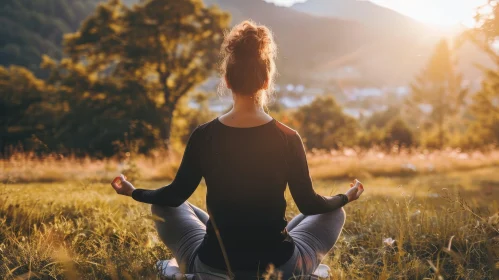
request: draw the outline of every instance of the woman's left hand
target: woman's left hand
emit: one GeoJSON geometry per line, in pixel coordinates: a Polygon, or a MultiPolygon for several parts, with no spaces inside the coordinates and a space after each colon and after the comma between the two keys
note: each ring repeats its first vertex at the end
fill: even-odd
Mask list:
{"type": "Polygon", "coordinates": [[[135,188],[131,183],[127,181],[125,176],[122,173],[120,176],[115,178],[112,182],[111,185],[116,192],[121,195],[130,196],[132,196],[132,192],[136,189],[135,188]]]}
{"type": "Polygon", "coordinates": [[[361,196],[364,191],[364,187],[362,183],[356,179],[350,184],[350,188],[345,194],[348,198],[350,203],[351,202],[357,200],[361,196]]]}

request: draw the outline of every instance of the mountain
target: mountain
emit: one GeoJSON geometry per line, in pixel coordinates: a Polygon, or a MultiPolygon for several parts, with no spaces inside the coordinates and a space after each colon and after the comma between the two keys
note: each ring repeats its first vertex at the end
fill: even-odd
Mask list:
{"type": "Polygon", "coordinates": [[[309,0],[306,2],[293,4],[292,8],[296,10],[314,15],[349,20],[359,22],[375,29],[380,29],[386,32],[397,33],[404,30],[403,34],[419,34],[424,31],[429,32],[433,32],[433,30],[424,24],[390,9],[377,5],[369,1],[351,0],[309,0]]]}
{"type": "MultiPolygon", "coordinates": [[[[0,0],[0,65],[8,66],[13,64],[25,66],[39,75],[43,72],[39,68],[42,55],[46,54],[54,58],[60,58],[62,55],[62,49],[61,45],[64,34],[76,31],[84,19],[91,14],[102,0],[0,0]]],[[[126,0],[125,3],[130,4],[137,1],[130,0],[126,0]]]]}
{"type": "MultiPolygon", "coordinates": [[[[233,24],[247,19],[251,19],[261,24],[267,25],[273,32],[279,49],[278,68],[280,75],[280,82],[306,82],[324,62],[339,58],[352,51],[360,48],[369,42],[375,39],[376,34],[372,32],[362,24],[357,22],[339,19],[314,16],[288,8],[279,6],[259,0],[204,0],[207,5],[216,5],[232,14],[232,20],[233,24]]],[[[345,59],[341,64],[348,63],[345,59]]]]}
{"type": "MultiPolygon", "coordinates": [[[[260,0],[204,0],[207,5],[216,5],[232,14],[234,24],[248,18],[268,26],[273,30],[279,49],[278,66],[279,74],[278,83],[301,83],[322,86],[343,79],[345,75],[354,78],[356,83],[375,85],[394,85],[407,84],[424,65],[434,46],[442,35],[429,27],[408,17],[366,1],[344,0],[310,0],[305,3],[295,5],[291,8],[282,7],[260,0]]],[[[84,19],[92,13],[97,5],[106,0],[1,0],[0,5],[0,65],[9,65],[14,64],[26,66],[39,75],[44,73],[38,69],[42,54],[46,54],[57,59],[62,56],[62,38],[65,33],[76,31],[84,19]]],[[[128,5],[142,0],[124,0],[128,5]]]]}
{"type": "Polygon", "coordinates": [[[391,85],[406,84],[423,65],[430,49],[438,41],[440,34],[427,26],[408,17],[366,1],[344,0],[310,0],[304,3],[296,4],[291,8],[280,7],[260,0],[205,0],[205,3],[217,5],[233,14],[235,22],[250,18],[260,23],[270,26],[276,35],[281,53],[280,59],[285,61],[285,68],[279,71],[297,82],[304,78],[315,82],[336,79],[344,69],[353,69],[358,80],[366,84],[383,85],[391,85]]]}
{"type": "MultiPolygon", "coordinates": [[[[363,24],[379,34],[379,40],[372,41],[369,46],[364,46],[362,50],[356,54],[359,58],[359,62],[356,66],[364,69],[367,76],[386,83],[411,80],[414,74],[423,67],[437,42],[444,37],[453,40],[455,36],[463,32],[462,28],[457,27],[444,30],[439,30],[395,11],[375,4],[366,0],[309,0],[305,2],[293,4],[292,9],[316,16],[336,18],[358,22],[363,24]]],[[[487,66],[491,66],[488,58],[476,48],[468,44],[457,51],[460,70],[464,73],[466,78],[474,80],[482,76],[482,72],[472,65],[476,63],[487,66]]]]}

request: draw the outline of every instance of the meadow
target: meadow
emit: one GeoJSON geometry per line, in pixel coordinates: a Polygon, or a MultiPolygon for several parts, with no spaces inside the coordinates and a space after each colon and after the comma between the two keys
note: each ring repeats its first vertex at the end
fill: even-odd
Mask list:
{"type": "MultiPolygon", "coordinates": [[[[499,152],[466,154],[458,151],[385,153],[373,151],[359,153],[352,150],[332,153],[313,153],[309,155],[310,167],[317,192],[326,195],[343,192],[352,176],[364,181],[367,190],[359,201],[346,206],[347,218],[344,230],[333,251],[325,258],[324,263],[331,267],[331,279],[499,279],[499,152]]],[[[67,158],[52,156],[41,159],[25,154],[21,154],[0,162],[1,171],[0,200],[0,279],[156,279],[154,265],[157,260],[171,257],[169,250],[161,243],[154,229],[149,205],[137,203],[130,198],[119,196],[113,191],[108,182],[122,170],[139,188],[156,188],[168,183],[175,173],[179,157],[141,157],[125,156],[125,160],[102,160],[67,158]]],[[[203,208],[206,189],[203,182],[189,201],[203,208]]],[[[299,213],[288,192],[287,219],[299,213]]]]}

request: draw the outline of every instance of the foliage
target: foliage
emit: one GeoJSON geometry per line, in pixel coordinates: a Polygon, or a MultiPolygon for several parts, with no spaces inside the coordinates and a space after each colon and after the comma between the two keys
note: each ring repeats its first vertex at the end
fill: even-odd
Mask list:
{"type": "Polygon", "coordinates": [[[199,93],[192,97],[190,96],[186,96],[181,99],[174,113],[172,132],[172,145],[175,141],[180,146],[186,143],[192,132],[198,126],[212,120],[216,117],[216,114],[209,109],[208,104],[208,100],[209,96],[207,94],[199,93]],[[194,103],[195,108],[190,107],[188,101],[190,101],[194,103]]]}
{"type": "Polygon", "coordinates": [[[385,110],[376,112],[366,120],[365,126],[368,130],[374,127],[378,128],[382,128],[386,126],[391,121],[399,116],[400,116],[400,108],[398,107],[392,106],[385,110]]]}
{"type": "Polygon", "coordinates": [[[344,146],[349,146],[355,143],[358,125],[355,119],[345,114],[340,106],[338,105],[332,96],[316,98],[311,104],[301,107],[296,113],[294,117],[300,124],[298,130],[306,141],[308,148],[331,149],[335,149],[344,146]]]}
{"type": "Polygon", "coordinates": [[[165,1],[157,0],[143,1],[131,8],[116,0],[111,0],[107,3],[99,5],[95,13],[85,20],[78,32],[65,35],[64,48],[65,57],[59,63],[44,55],[42,66],[50,71],[50,75],[46,82],[36,79],[29,71],[14,67],[11,71],[2,70],[1,101],[6,108],[9,118],[2,126],[2,136],[8,129],[19,131],[20,135],[11,134],[2,147],[35,135],[49,150],[77,154],[90,154],[94,156],[110,156],[126,142],[134,143],[139,153],[145,153],[156,147],[165,147],[170,139],[172,118],[177,104],[181,98],[191,91],[213,73],[218,57],[218,51],[223,38],[223,31],[228,25],[229,15],[216,8],[206,8],[200,0],[165,1]],[[51,104],[58,108],[53,117],[49,115],[52,111],[39,107],[36,115],[27,109],[37,105],[44,90],[51,90],[51,104]],[[17,108],[12,96],[24,101],[17,108]],[[36,130],[19,130],[24,120],[24,127],[31,127],[36,130]],[[29,120],[23,119],[25,115],[33,116],[29,120]],[[52,138],[40,137],[47,134],[52,138]]]}
{"type": "Polygon", "coordinates": [[[408,105],[417,115],[424,122],[431,124],[431,127],[436,127],[438,131],[438,147],[442,148],[445,144],[445,132],[448,119],[460,113],[463,107],[465,98],[468,92],[467,88],[463,87],[462,76],[457,72],[451,48],[446,40],[441,40],[437,45],[433,55],[430,59],[427,66],[416,78],[415,82],[411,85],[412,91],[408,101],[408,105]],[[425,110],[423,106],[430,107],[425,110]]]}
{"type": "Polygon", "coordinates": [[[65,36],[65,51],[71,59],[67,62],[86,69],[91,77],[105,77],[112,79],[112,83],[121,85],[134,94],[139,96],[151,104],[150,108],[163,124],[159,129],[161,138],[168,142],[170,137],[171,125],[174,110],[179,99],[212,74],[218,58],[218,51],[223,39],[223,30],[228,27],[229,15],[216,8],[206,8],[200,0],[165,1],[159,0],[149,0],[130,8],[114,0],[99,6],[95,14],[88,18],[77,33],[65,36]]]}
{"type": "Polygon", "coordinates": [[[392,107],[384,111],[374,113],[366,122],[366,129],[359,134],[359,145],[364,148],[371,148],[377,146],[389,150],[395,145],[399,146],[410,147],[417,146],[417,142],[416,135],[409,126],[402,118],[400,115],[400,109],[392,107]]]}
{"type": "Polygon", "coordinates": [[[499,143],[499,54],[497,51],[497,41],[499,38],[499,1],[495,0],[491,0],[485,7],[491,7],[491,12],[484,12],[481,8],[476,15],[477,26],[464,34],[463,38],[470,41],[488,55],[490,59],[495,65],[496,69],[487,69],[482,67],[485,76],[483,80],[481,89],[474,95],[470,110],[473,117],[473,121],[469,127],[467,138],[468,145],[475,147],[482,147],[488,145],[499,143]]]}
{"type": "Polygon", "coordinates": [[[51,136],[55,129],[54,124],[56,113],[59,109],[60,105],[54,102],[54,96],[43,80],[38,79],[28,69],[17,66],[13,66],[6,68],[0,66],[0,154],[5,152],[6,147],[20,144],[29,150],[44,151],[46,146],[42,143],[52,138],[51,136]]]}
{"type": "Polygon", "coordinates": [[[396,118],[387,125],[386,130],[386,135],[384,139],[385,145],[390,146],[394,144],[407,147],[411,147],[414,143],[414,137],[413,133],[406,123],[400,118],[396,118]]]}

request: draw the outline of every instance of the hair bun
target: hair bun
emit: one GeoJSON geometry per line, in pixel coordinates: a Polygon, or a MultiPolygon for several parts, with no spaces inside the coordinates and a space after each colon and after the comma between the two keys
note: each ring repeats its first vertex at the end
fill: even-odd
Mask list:
{"type": "Polygon", "coordinates": [[[257,101],[261,104],[265,104],[268,97],[269,92],[272,92],[274,78],[276,73],[275,64],[276,46],[274,42],[272,34],[268,28],[262,25],[258,25],[251,21],[244,21],[231,29],[225,36],[221,51],[222,57],[220,68],[224,81],[233,93],[249,96],[254,96],[257,101]]]}
{"type": "Polygon", "coordinates": [[[272,51],[273,41],[270,31],[265,26],[256,26],[252,22],[246,21],[237,26],[239,27],[232,31],[226,43],[225,50],[227,53],[232,54],[238,59],[251,58],[260,58],[264,59],[273,56],[273,49],[272,51]]]}

